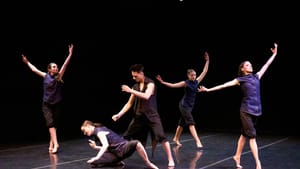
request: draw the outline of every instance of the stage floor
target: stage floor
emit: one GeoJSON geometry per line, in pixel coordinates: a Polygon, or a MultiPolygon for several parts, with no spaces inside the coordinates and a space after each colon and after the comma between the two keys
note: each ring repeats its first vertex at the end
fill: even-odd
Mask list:
{"type": "MultiPolygon", "coordinates": [[[[48,154],[48,143],[35,143],[23,145],[1,145],[0,154],[0,168],[3,169],[88,169],[92,168],[86,161],[91,157],[95,156],[97,152],[89,147],[87,138],[80,138],[60,141],[60,148],[58,154],[48,154]]],[[[199,133],[199,136],[204,146],[203,150],[197,150],[191,135],[185,131],[181,138],[182,147],[178,147],[171,141],[174,133],[166,133],[170,141],[173,155],[177,166],[171,169],[236,169],[235,164],[232,158],[234,154],[239,133],[216,132],[206,133],[199,133]]],[[[300,138],[293,136],[279,136],[264,134],[257,137],[260,158],[263,169],[300,169],[300,138]]],[[[161,169],[168,169],[166,156],[160,144],[159,143],[153,157],[151,157],[151,146],[145,146],[150,159],[154,163],[161,169]]],[[[142,169],[146,167],[141,159],[136,152],[132,156],[124,160],[126,166],[120,167],[103,167],[103,169],[111,169],[115,168],[130,169],[142,169]]],[[[255,163],[247,142],[241,158],[241,164],[244,169],[255,169],[255,163]]],[[[147,145],[150,145],[149,140],[147,145]]]]}

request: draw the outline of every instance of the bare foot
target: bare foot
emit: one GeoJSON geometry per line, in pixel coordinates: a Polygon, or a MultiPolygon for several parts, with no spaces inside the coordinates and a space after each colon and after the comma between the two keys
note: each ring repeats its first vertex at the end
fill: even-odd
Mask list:
{"type": "Polygon", "coordinates": [[[239,169],[243,168],[240,164],[240,158],[239,158],[235,156],[233,156],[233,158],[236,164],[236,168],[240,168],[239,169]]]}
{"type": "Polygon", "coordinates": [[[181,146],[183,145],[179,142],[180,141],[174,138],[173,140],[177,146],[181,146]]]}
{"type": "Polygon", "coordinates": [[[156,165],[150,162],[146,164],[147,166],[147,168],[152,169],[159,169],[156,165]]]}
{"type": "Polygon", "coordinates": [[[198,143],[196,144],[198,149],[202,149],[203,147],[204,146],[200,143],[198,143]]]}
{"type": "Polygon", "coordinates": [[[55,145],[52,150],[51,152],[54,154],[58,152],[59,145],[55,145]]]}
{"type": "Polygon", "coordinates": [[[172,160],[173,161],[169,161],[168,166],[169,167],[175,167],[175,162],[172,160]]]}
{"type": "Polygon", "coordinates": [[[53,145],[51,141],[50,141],[48,150],[50,151],[48,152],[52,152],[53,148],[53,145]]]}
{"type": "Polygon", "coordinates": [[[256,169],[261,169],[261,164],[259,160],[256,165],[256,169]]]}

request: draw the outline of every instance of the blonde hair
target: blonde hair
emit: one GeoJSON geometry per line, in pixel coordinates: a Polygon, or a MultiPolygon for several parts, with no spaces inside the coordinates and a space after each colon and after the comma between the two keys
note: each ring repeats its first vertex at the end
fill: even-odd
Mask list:
{"type": "Polygon", "coordinates": [[[84,131],[84,128],[90,125],[90,126],[99,127],[104,126],[100,123],[95,123],[89,120],[85,120],[82,124],[81,126],[81,130],[84,131]]]}

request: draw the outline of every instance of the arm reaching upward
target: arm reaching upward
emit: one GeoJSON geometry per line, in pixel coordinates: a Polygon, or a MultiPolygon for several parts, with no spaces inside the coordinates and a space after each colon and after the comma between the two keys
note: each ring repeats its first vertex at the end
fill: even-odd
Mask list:
{"type": "Polygon", "coordinates": [[[62,78],[67,67],[67,65],[68,65],[73,54],[73,49],[74,45],[72,44],[70,45],[69,46],[69,53],[66,59],[59,72],[60,76],[60,78],[62,78]]]}
{"type": "Polygon", "coordinates": [[[259,80],[260,79],[268,68],[271,63],[272,63],[275,58],[275,57],[277,54],[277,48],[278,46],[275,42],[274,44],[274,48],[271,48],[272,54],[270,58],[268,60],[263,66],[257,73],[257,75],[259,76],[259,80]]]}
{"type": "Polygon", "coordinates": [[[205,65],[201,74],[197,77],[197,81],[200,83],[203,79],[207,73],[209,65],[209,54],[206,52],[205,51],[204,58],[206,61],[205,65]]]}
{"type": "Polygon", "coordinates": [[[45,77],[46,73],[46,72],[41,71],[32,64],[31,64],[27,58],[23,53],[22,55],[22,61],[36,74],[42,77],[45,77]]]}

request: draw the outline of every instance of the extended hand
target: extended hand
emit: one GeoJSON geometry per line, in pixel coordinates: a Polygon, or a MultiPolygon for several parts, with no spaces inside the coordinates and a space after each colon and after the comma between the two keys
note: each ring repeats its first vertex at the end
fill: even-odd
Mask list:
{"type": "Polygon", "coordinates": [[[207,88],[203,86],[200,86],[198,89],[199,92],[207,92],[207,88]]]}
{"type": "Polygon", "coordinates": [[[129,93],[131,89],[130,87],[126,85],[122,85],[121,88],[122,91],[129,93]]]}
{"type": "Polygon", "coordinates": [[[91,158],[91,159],[86,162],[88,163],[92,163],[97,159],[95,157],[91,158]]]}
{"type": "Polygon", "coordinates": [[[115,115],[113,115],[112,118],[115,122],[116,121],[121,117],[117,114],[115,115]]]}

